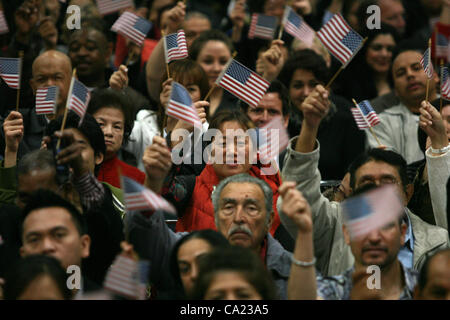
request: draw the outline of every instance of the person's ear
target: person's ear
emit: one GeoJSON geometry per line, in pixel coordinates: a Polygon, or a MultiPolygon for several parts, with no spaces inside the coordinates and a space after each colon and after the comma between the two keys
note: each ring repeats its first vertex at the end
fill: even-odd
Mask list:
{"type": "Polygon", "coordinates": [[[270,213],[269,220],[266,227],[267,227],[267,230],[265,231],[269,232],[270,229],[274,220],[275,214],[273,210],[270,213]]]}
{"type": "Polygon", "coordinates": [[[104,158],[104,154],[99,152],[97,153],[96,153],[94,157],[95,157],[95,165],[99,165],[103,162],[104,158]]]}
{"type": "Polygon", "coordinates": [[[406,223],[401,223],[400,228],[401,237],[400,238],[402,247],[404,245],[406,237],[407,227],[406,223]]]}
{"type": "Polygon", "coordinates": [[[350,235],[348,230],[345,224],[343,224],[342,228],[344,237],[346,244],[350,246],[350,235]]]}
{"type": "Polygon", "coordinates": [[[91,239],[89,235],[84,235],[82,236],[81,237],[81,258],[85,258],[89,257],[90,253],[90,249],[91,239]]]}
{"type": "Polygon", "coordinates": [[[405,205],[406,206],[408,204],[412,197],[414,192],[414,185],[412,184],[408,184],[406,187],[406,201],[407,201],[405,205]]]}
{"type": "Polygon", "coordinates": [[[285,116],[283,116],[283,122],[284,120],[283,126],[287,129],[289,122],[289,114],[285,116]]]}

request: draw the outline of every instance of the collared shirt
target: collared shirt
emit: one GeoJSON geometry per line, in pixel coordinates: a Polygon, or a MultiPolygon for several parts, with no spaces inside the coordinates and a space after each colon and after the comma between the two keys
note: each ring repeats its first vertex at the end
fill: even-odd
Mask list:
{"type": "Polygon", "coordinates": [[[407,227],[405,239],[405,244],[401,247],[399,252],[398,254],[398,258],[404,267],[411,269],[413,268],[413,264],[414,242],[414,237],[413,235],[411,223],[408,214],[405,214],[404,222],[407,224],[407,227]]]}
{"type": "MultiPolygon", "coordinates": [[[[343,274],[342,275],[325,277],[321,276],[317,276],[317,295],[325,300],[349,300],[353,284],[352,281],[352,275],[354,271],[354,266],[343,274]]],[[[401,265],[403,273],[404,273],[405,285],[401,294],[400,295],[399,300],[412,300],[414,288],[418,280],[418,273],[401,265]]]]}

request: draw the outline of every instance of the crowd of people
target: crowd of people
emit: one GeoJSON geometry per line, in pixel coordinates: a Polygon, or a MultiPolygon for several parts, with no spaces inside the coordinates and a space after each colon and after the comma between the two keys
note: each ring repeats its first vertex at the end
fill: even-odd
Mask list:
{"type": "Polygon", "coordinates": [[[434,66],[432,77],[428,77],[421,60],[437,27],[450,33],[450,0],[241,0],[219,1],[134,0],[134,6],[104,15],[94,0],[25,0],[0,2],[9,30],[0,36],[1,57],[16,58],[22,55],[19,91],[0,81],[0,299],[139,299],[162,300],[249,300],[450,299],[450,241],[448,232],[450,217],[450,103],[442,92],[440,66],[450,62],[431,59],[434,66]],[[339,14],[366,40],[361,49],[329,86],[341,64],[316,36],[312,43],[291,35],[283,25],[283,15],[288,5],[316,32],[335,14],[339,14]],[[390,185],[401,200],[402,214],[388,217],[389,222],[355,238],[342,203],[390,185]],[[271,83],[256,106],[250,105],[216,83],[232,57],[271,83]],[[258,132],[278,117],[290,141],[268,165],[255,151],[263,143],[248,132],[258,132]],[[174,83],[185,86],[202,126],[197,126],[166,114],[174,83]],[[123,294],[135,275],[125,274],[112,290],[110,276],[121,257],[135,262],[148,261],[150,266],[140,279],[145,293],[123,294]],[[110,28],[125,10],[153,23],[141,46],[110,28]],[[67,108],[73,74],[90,92],[89,104],[83,118],[67,108]],[[184,29],[189,57],[166,63],[164,37],[184,29]],[[157,197],[150,200],[147,207],[131,209],[121,176],[129,177],[157,197]],[[360,130],[351,112],[355,101],[369,100],[381,122],[368,130],[360,130]],[[272,40],[249,37],[251,17],[254,13],[278,17],[272,40]],[[59,91],[54,114],[36,114],[36,90],[55,85],[59,91]],[[67,7],[79,6],[80,28],[69,29],[67,7]],[[368,285],[373,265],[380,269],[379,286],[368,285]],[[379,27],[369,28],[373,5],[379,9],[379,27]],[[72,270],[82,270],[79,285],[68,286],[72,270]],[[158,207],[154,199],[167,201],[170,206],[158,207]]]}

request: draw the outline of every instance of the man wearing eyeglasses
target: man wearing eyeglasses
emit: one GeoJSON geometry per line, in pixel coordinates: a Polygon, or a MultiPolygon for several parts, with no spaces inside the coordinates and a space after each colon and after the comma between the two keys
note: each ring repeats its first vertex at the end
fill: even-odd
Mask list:
{"type": "MultiPolygon", "coordinates": [[[[320,145],[316,139],[319,124],[328,111],[329,105],[327,97],[328,93],[323,86],[318,85],[301,106],[304,117],[300,134],[297,138],[292,139],[287,154],[282,174],[284,181],[296,181],[298,190],[302,192],[312,209],[314,226],[314,248],[318,270],[324,275],[338,275],[344,272],[353,265],[354,259],[349,246],[345,243],[342,228],[342,213],[340,204],[336,202],[331,202],[320,193],[320,173],[317,168],[319,159],[320,145]]],[[[419,271],[428,253],[450,245],[447,230],[426,223],[410,211],[406,206],[413,193],[413,187],[408,181],[405,160],[395,152],[379,149],[371,149],[355,159],[350,168],[350,186],[351,192],[366,185],[376,185],[395,184],[405,205],[403,221],[406,225],[405,243],[400,249],[398,258],[405,267],[419,271]]],[[[297,231],[294,223],[279,210],[282,223],[295,240],[297,231]]],[[[448,150],[444,150],[438,155],[443,162],[440,170],[444,172],[448,166],[447,158],[450,154],[448,150]]],[[[433,140],[439,140],[440,135],[436,133],[433,140]]],[[[422,117],[424,123],[430,121],[422,117]]],[[[437,222],[443,217],[435,217],[437,222]]],[[[439,210],[434,215],[441,214],[439,210]]]]}

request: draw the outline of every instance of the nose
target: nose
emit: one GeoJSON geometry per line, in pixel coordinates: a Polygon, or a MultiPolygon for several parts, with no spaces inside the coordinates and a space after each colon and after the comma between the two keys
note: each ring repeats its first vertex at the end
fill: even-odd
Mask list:
{"type": "Polygon", "coordinates": [[[370,232],[367,237],[370,242],[373,243],[377,243],[381,240],[380,233],[378,230],[374,230],[370,232]]]}
{"type": "Polygon", "coordinates": [[[86,56],[88,54],[88,50],[83,46],[82,45],[76,53],[79,56],[86,56]]]}
{"type": "Polygon", "coordinates": [[[112,136],[112,126],[110,125],[105,125],[103,128],[103,132],[105,136],[112,136]]]}
{"type": "Polygon", "coordinates": [[[240,224],[244,223],[244,218],[245,214],[242,206],[240,205],[239,205],[234,215],[233,220],[236,224],[240,224]]]}
{"type": "Polygon", "coordinates": [[[264,110],[263,114],[263,118],[264,122],[267,122],[269,118],[269,115],[267,110],[264,110]]]}
{"type": "Polygon", "coordinates": [[[43,239],[42,244],[42,248],[41,253],[47,255],[51,254],[55,251],[55,247],[53,241],[49,238],[47,237],[43,239]]]}
{"type": "Polygon", "coordinates": [[[196,263],[192,263],[191,268],[191,272],[190,276],[192,284],[194,284],[198,276],[198,268],[196,263]]]}
{"type": "Polygon", "coordinates": [[[217,73],[220,73],[221,72],[223,67],[222,66],[218,61],[217,61],[213,63],[213,71],[217,73]]]}
{"type": "Polygon", "coordinates": [[[303,90],[304,96],[305,98],[309,96],[313,89],[311,86],[305,85],[303,90]]]}

